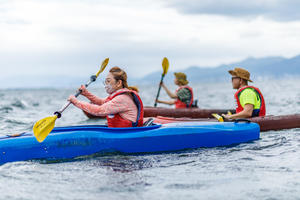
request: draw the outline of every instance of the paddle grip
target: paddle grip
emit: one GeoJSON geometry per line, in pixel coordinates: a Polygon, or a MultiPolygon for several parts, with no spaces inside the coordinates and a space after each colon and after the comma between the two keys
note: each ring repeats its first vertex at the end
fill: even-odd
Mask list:
{"type": "Polygon", "coordinates": [[[76,94],[73,96],[77,97],[81,94],[82,90],[78,90],[76,94]]]}
{"type": "Polygon", "coordinates": [[[60,118],[62,116],[61,112],[57,111],[53,114],[57,116],[57,118],[60,118]]]}
{"type": "Polygon", "coordinates": [[[92,75],[90,78],[90,82],[95,82],[97,78],[97,76],[96,75],[92,75]]]}

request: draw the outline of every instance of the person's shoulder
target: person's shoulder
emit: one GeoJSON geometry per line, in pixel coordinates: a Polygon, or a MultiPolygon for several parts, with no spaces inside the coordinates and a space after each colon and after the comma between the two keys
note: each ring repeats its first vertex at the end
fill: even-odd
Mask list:
{"type": "Polygon", "coordinates": [[[241,93],[240,95],[243,96],[249,96],[256,95],[256,94],[253,88],[245,88],[241,93]]]}
{"type": "Polygon", "coordinates": [[[181,88],[177,91],[180,92],[189,92],[190,90],[189,89],[184,87],[185,88],[181,88]]]}
{"type": "Polygon", "coordinates": [[[113,99],[117,102],[124,102],[122,103],[126,102],[130,102],[132,100],[132,96],[130,92],[129,91],[127,92],[122,93],[118,95],[113,99]]]}

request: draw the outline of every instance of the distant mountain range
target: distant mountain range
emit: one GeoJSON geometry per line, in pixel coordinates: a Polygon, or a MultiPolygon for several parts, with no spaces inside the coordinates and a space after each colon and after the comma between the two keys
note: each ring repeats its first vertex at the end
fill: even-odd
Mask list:
{"type": "MultiPolygon", "coordinates": [[[[289,59],[282,57],[276,57],[254,58],[248,58],[240,62],[230,64],[226,65],[222,65],[215,67],[208,67],[192,66],[184,70],[176,70],[178,71],[186,73],[189,81],[195,83],[193,82],[198,82],[221,81],[229,80],[230,76],[227,71],[236,67],[246,68],[251,74],[251,79],[255,80],[262,77],[281,78],[288,76],[300,76],[300,55],[289,59]]],[[[151,83],[155,83],[159,82],[162,72],[154,72],[140,79],[135,80],[134,82],[139,83],[144,83],[146,84],[151,83]]],[[[169,71],[165,79],[166,82],[170,82],[174,80],[173,71],[169,71]]]]}
{"type": "MultiPolygon", "coordinates": [[[[191,83],[206,82],[214,82],[216,81],[221,82],[230,80],[230,76],[227,71],[236,67],[241,67],[247,69],[251,74],[251,78],[254,82],[262,77],[279,78],[283,78],[287,76],[300,76],[300,55],[292,58],[276,57],[254,58],[249,58],[242,61],[226,65],[222,65],[214,67],[208,67],[192,66],[183,70],[177,70],[177,72],[182,72],[187,73],[188,79],[191,83]]],[[[74,88],[88,80],[86,76],[73,77],[46,75],[41,76],[32,76],[8,77],[1,78],[0,83],[0,88],[74,88]]],[[[129,80],[129,85],[142,85],[157,84],[160,80],[162,71],[158,71],[139,78],[134,79],[130,76],[129,80]]],[[[172,66],[170,66],[170,70],[165,78],[165,82],[173,82],[174,77],[173,75],[172,66]]],[[[100,77],[97,83],[92,85],[92,87],[98,87],[104,77],[100,77]]]]}

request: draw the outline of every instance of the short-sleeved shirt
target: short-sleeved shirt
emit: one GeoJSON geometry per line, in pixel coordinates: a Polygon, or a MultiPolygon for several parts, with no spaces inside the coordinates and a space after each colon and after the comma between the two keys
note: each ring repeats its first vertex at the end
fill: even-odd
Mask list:
{"type": "Polygon", "coordinates": [[[178,98],[180,101],[185,103],[188,104],[190,103],[192,96],[192,95],[189,89],[185,88],[183,88],[179,90],[176,94],[178,98]]]}
{"type": "Polygon", "coordinates": [[[244,107],[246,104],[250,104],[254,106],[254,109],[260,109],[261,102],[259,96],[259,95],[254,89],[250,88],[247,88],[241,92],[239,98],[241,106],[244,108],[244,107]]]}

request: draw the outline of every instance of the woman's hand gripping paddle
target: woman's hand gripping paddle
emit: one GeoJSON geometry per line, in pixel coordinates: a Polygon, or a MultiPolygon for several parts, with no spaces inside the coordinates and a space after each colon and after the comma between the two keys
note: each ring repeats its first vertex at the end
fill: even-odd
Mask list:
{"type": "Polygon", "coordinates": [[[156,98],[154,105],[155,108],[157,105],[157,101],[160,93],[161,87],[162,82],[163,84],[163,80],[168,71],[169,67],[169,62],[167,58],[165,56],[162,62],[163,73],[162,74],[160,83],[156,98]]]}
{"type": "MultiPolygon", "coordinates": [[[[65,106],[64,105],[60,111],[56,111],[53,116],[50,116],[42,119],[36,122],[33,127],[34,136],[35,136],[38,142],[42,142],[54,128],[56,119],[61,117],[62,112],[71,104],[71,102],[67,102],[65,106]]],[[[100,70],[96,73],[96,75],[91,76],[89,82],[84,86],[88,87],[92,82],[95,82],[99,75],[99,74],[103,72],[107,65],[109,61],[109,58],[106,58],[102,63],[100,70]]],[[[75,95],[75,97],[78,97],[81,93],[80,89],[75,95]]]]}

